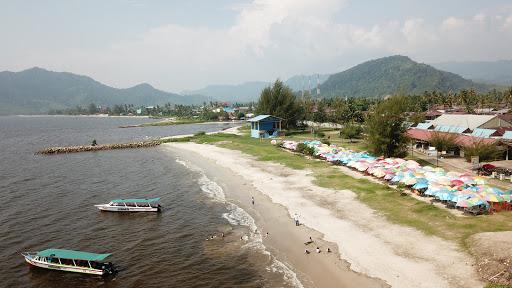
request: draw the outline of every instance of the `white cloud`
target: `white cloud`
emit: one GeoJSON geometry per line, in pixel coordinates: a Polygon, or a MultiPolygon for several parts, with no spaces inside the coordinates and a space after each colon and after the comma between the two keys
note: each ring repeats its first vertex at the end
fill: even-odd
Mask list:
{"type": "Polygon", "coordinates": [[[446,19],[445,19],[442,24],[442,28],[448,30],[457,29],[462,28],[465,24],[465,23],[464,19],[462,19],[454,17],[450,17],[446,19]]]}
{"type": "Polygon", "coordinates": [[[508,16],[505,20],[504,24],[503,25],[504,28],[512,28],[512,15],[508,16]]]}
{"type": "Polygon", "coordinates": [[[486,15],[482,13],[477,13],[479,14],[474,15],[473,20],[478,22],[482,22],[486,21],[487,17],[486,15]]]}
{"type": "Polygon", "coordinates": [[[39,49],[31,56],[15,61],[41,65],[56,70],[69,70],[90,75],[102,81],[124,87],[145,81],[163,89],[174,91],[197,88],[213,83],[237,83],[250,80],[271,80],[277,77],[285,78],[298,73],[335,72],[369,59],[395,54],[407,55],[420,62],[435,62],[455,60],[492,60],[512,57],[508,47],[512,41],[512,15],[500,22],[497,14],[486,11],[467,18],[449,17],[440,22],[419,18],[409,18],[403,21],[395,20],[369,25],[358,25],[347,23],[336,15],[344,8],[345,1],[331,0],[255,0],[249,4],[232,7],[238,13],[232,25],[224,28],[191,27],[172,24],[155,27],[132,39],[110,44],[108,48],[99,50],[65,51],[39,49]],[[47,63],[42,63],[33,59],[47,59],[47,63]],[[55,63],[67,63],[57,67],[55,63]]]}

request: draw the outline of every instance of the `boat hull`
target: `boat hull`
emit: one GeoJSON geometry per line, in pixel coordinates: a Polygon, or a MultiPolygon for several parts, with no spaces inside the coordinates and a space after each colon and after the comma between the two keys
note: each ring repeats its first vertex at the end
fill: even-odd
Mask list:
{"type": "Polygon", "coordinates": [[[56,270],[68,272],[82,273],[85,274],[98,275],[102,276],[107,274],[107,272],[103,270],[96,269],[83,267],[64,265],[63,264],[49,263],[35,260],[29,256],[25,256],[25,261],[29,264],[36,267],[48,269],[52,270],[56,270]]]}
{"type": "Polygon", "coordinates": [[[102,204],[94,206],[98,208],[98,209],[102,211],[115,212],[159,212],[161,208],[155,207],[133,207],[115,206],[111,206],[107,204],[102,204]]]}

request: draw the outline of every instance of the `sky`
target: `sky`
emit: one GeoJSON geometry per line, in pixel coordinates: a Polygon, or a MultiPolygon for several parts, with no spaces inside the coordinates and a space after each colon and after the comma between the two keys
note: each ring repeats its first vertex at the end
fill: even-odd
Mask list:
{"type": "Polygon", "coordinates": [[[271,81],[277,78],[285,79],[298,74],[329,73],[339,72],[370,59],[399,54],[408,56],[417,62],[430,63],[453,61],[488,61],[512,59],[512,0],[241,0],[161,0],[59,0],[0,0],[0,70],[19,71],[36,66],[54,71],[65,71],[89,76],[112,87],[125,88],[142,83],[148,83],[159,89],[174,92],[196,89],[212,84],[236,84],[248,81],[271,81]]]}

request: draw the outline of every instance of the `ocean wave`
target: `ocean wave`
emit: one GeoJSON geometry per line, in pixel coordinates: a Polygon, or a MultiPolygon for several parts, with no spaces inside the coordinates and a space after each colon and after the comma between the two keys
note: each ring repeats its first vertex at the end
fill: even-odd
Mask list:
{"type": "Polygon", "coordinates": [[[227,212],[222,214],[222,217],[228,221],[233,226],[244,226],[248,228],[249,232],[248,237],[245,237],[246,243],[241,247],[245,249],[253,249],[272,258],[272,264],[266,269],[274,273],[282,274],[285,281],[294,287],[303,288],[302,284],[298,278],[295,272],[286,265],[272,256],[270,252],[267,251],[263,243],[262,236],[257,227],[254,218],[248,213],[237,205],[226,200],[226,198],[222,187],[210,179],[205,175],[203,170],[189,162],[180,159],[176,159],[176,162],[184,166],[190,170],[200,174],[198,181],[202,191],[213,201],[227,204],[226,205],[227,212]]]}
{"type": "Polygon", "coordinates": [[[284,279],[287,283],[290,283],[293,287],[300,288],[304,288],[304,287],[298,278],[296,273],[291,269],[283,263],[281,261],[275,260],[267,269],[273,272],[274,273],[279,273],[283,275],[284,279]]]}

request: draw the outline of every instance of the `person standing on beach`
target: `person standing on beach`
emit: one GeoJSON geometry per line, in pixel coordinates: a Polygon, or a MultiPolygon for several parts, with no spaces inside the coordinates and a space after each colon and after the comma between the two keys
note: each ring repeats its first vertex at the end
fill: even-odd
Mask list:
{"type": "Polygon", "coordinates": [[[295,225],[298,226],[300,226],[299,217],[297,213],[295,213],[294,216],[295,225]]]}
{"type": "Polygon", "coordinates": [[[253,207],[255,203],[254,202],[254,198],[252,195],[251,200],[253,207]]]}

